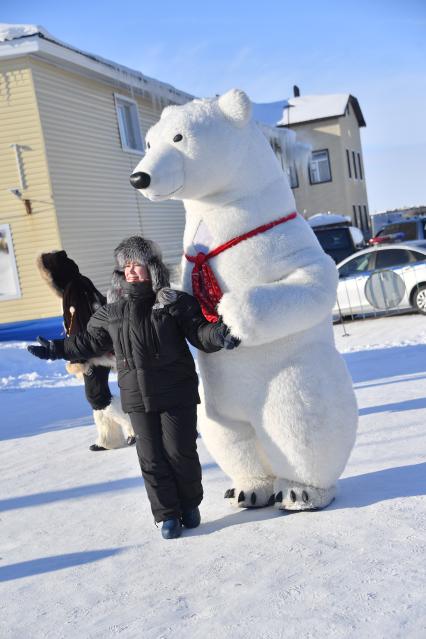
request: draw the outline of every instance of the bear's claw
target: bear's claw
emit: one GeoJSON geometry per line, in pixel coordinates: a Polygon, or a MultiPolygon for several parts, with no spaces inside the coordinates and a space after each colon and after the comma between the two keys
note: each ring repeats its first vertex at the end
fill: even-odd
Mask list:
{"type": "Polygon", "coordinates": [[[232,505],[239,508],[258,508],[274,505],[273,484],[273,480],[268,478],[261,478],[256,480],[241,481],[238,479],[233,479],[234,487],[226,490],[224,494],[224,498],[229,500],[232,505]]]}
{"type": "Polygon", "coordinates": [[[275,505],[278,509],[283,510],[299,511],[306,510],[310,511],[322,509],[329,505],[334,499],[336,492],[336,486],[332,486],[326,489],[309,486],[283,479],[277,479],[275,487],[279,489],[276,494],[275,501],[275,505]]]}

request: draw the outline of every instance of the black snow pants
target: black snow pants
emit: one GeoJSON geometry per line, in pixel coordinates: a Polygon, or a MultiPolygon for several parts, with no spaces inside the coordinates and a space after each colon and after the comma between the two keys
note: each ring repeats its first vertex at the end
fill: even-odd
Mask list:
{"type": "Polygon", "coordinates": [[[203,496],[203,490],[201,480],[201,468],[198,456],[196,441],[197,405],[186,407],[176,408],[161,412],[134,412],[129,414],[136,439],[136,447],[140,465],[155,522],[159,522],[175,517],[180,517],[183,512],[193,509],[201,503],[203,496]]]}
{"type": "Polygon", "coordinates": [[[101,410],[107,407],[111,402],[112,395],[111,394],[108,383],[108,377],[111,369],[103,366],[94,366],[89,369],[88,373],[83,375],[84,381],[86,398],[93,410],[101,410]]]}

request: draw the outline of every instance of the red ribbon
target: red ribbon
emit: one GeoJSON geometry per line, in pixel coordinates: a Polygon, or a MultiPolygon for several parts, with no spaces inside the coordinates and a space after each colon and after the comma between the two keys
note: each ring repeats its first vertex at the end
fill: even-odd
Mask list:
{"type": "Polygon", "coordinates": [[[208,262],[212,258],[243,241],[268,230],[278,225],[294,219],[298,213],[294,212],[271,222],[260,226],[240,236],[238,236],[219,246],[208,253],[199,252],[196,256],[192,256],[185,254],[186,259],[194,264],[192,272],[192,282],[193,294],[199,302],[203,313],[208,321],[214,323],[218,321],[217,307],[223,295],[220,287],[208,262]]]}

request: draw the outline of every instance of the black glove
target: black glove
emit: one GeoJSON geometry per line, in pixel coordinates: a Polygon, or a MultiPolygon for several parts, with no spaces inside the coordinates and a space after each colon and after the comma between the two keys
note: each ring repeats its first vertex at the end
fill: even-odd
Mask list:
{"type": "Polygon", "coordinates": [[[26,348],[31,354],[41,359],[50,360],[54,360],[62,358],[58,351],[54,341],[45,339],[45,338],[38,336],[37,340],[41,346],[31,345],[26,348]]]}
{"type": "Polygon", "coordinates": [[[214,324],[213,331],[213,341],[219,346],[228,350],[236,348],[240,343],[239,339],[231,335],[229,327],[225,324],[220,321],[214,324]]]}

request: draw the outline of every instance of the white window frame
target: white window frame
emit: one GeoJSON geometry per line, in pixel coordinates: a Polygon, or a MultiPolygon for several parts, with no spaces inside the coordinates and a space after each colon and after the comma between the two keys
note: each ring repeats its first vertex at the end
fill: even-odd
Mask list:
{"type": "Polygon", "coordinates": [[[0,231],[5,234],[5,236],[8,248],[8,253],[11,259],[12,263],[12,271],[13,281],[16,292],[15,294],[6,295],[2,295],[0,290],[0,302],[5,301],[22,298],[22,295],[20,286],[18,273],[15,254],[10,226],[9,224],[2,224],[0,227],[0,231]]]}
{"type": "Polygon", "coordinates": [[[317,149],[319,150],[312,151],[311,158],[309,165],[309,179],[310,185],[325,184],[333,181],[332,180],[331,163],[328,149],[317,149]],[[319,168],[318,166],[320,162],[327,162],[329,177],[329,179],[323,180],[314,180],[311,178],[315,177],[315,173],[319,178],[320,174],[319,168]],[[318,159],[314,156],[319,156],[317,155],[322,154],[325,158],[318,159]]]}
{"type": "Polygon", "coordinates": [[[144,154],[144,143],[139,118],[139,114],[138,105],[136,101],[124,95],[114,93],[114,99],[119,130],[121,145],[123,150],[140,156],[144,154]],[[135,134],[141,147],[137,148],[133,148],[126,143],[127,138],[126,132],[120,113],[120,104],[124,104],[131,107],[130,112],[135,134]]]}

